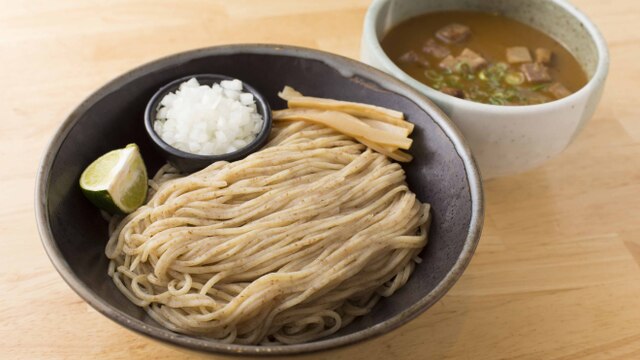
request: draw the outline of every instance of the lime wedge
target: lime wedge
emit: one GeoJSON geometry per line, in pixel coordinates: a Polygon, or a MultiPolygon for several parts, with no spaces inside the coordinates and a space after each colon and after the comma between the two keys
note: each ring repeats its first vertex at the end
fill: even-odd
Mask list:
{"type": "Polygon", "coordinates": [[[148,185],[147,171],[137,144],[129,144],[124,148],[111,151],[98,158],[85,169],[80,178],[80,187],[87,198],[97,207],[113,214],[118,213],[131,213],[145,202],[148,185]]]}

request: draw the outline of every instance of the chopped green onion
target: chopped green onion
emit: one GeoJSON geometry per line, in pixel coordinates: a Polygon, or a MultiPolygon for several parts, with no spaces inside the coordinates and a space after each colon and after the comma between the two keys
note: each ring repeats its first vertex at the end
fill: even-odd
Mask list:
{"type": "Polygon", "coordinates": [[[454,87],[460,85],[459,83],[461,79],[462,78],[458,75],[450,75],[448,76],[447,77],[447,82],[454,87]]]}
{"type": "Polygon", "coordinates": [[[496,69],[497,69],[501,71],[505,71],[508,70],[509,66],[507,63],[501,62],[499,62],[495,64],[496,69]]]}
{"type": "Polygon", "coordinates": [[[507,73],[504,79],[507,84],[512,85],[520,85],[525,82],[525,77],[523,73],[521,72],[511,72],[507,73]]]}
{"type": "Polygon", "coordinates": [[[483,91],[479,90],[475,92],[476,96],[485,98],[489,97],[488,93],[487,93],[483,91]]]}
{"type": "Polygon", "coordinates": [[[468,73],[470,72],[470,68],[469,64],[465,61],[461,61],[457,63],[456,63],[454,67],[454,72],[459,73],[464,73],[462,74],[468,73]]]}
{"type": "Polygon", "coordinates": [[[531,90],[534,91],[538,91],[545,90],[548,84],[541,84],[531,87],[531,90]]]}
{"type": "Polygon", "coordinates": [[[500,79],[495,77],[491,77],[489,80],[489,83],[492,88],[499,88],[501,84],[500,79]]]}
{"type": "Polygon", "coordinates": [[[507,97],[507,100],[513,103],[520,103],[524,101],[523,97],[518,94],[514,94],[507,97]]]}
{"type": "Polygon", "coordinates": [[[489,103],[495,105],[503,105],[505,104],[505,100],[501,98],[497,98],[492,96],[492,97],[489,98],[489,103]]]}
{"type": "Polygon", "coordinates": [[[444,77],[435,70],[431,69],[425,71],[424,74],[429,80],[436,81],[441,81],[443,78],[444,77]]]}

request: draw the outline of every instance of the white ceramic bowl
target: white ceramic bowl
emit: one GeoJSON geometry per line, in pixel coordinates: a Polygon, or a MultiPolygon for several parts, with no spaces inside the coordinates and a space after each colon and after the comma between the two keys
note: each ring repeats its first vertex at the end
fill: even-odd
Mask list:
{"type": "Polygon", "coordinates": [[[565,0],[446,0],[374,0],[369,8],[365,18],[361,49],[361,60],[391,74],[420,91],[442,108],[459,127],[470,145],[484,179],[521,172],[537,166],[564,150],[592,115],[600,99],[608,71],[609,59],[606,43],[596,26],[581,12],[565,0]],[[566,46],[576,58],[589,77],[588,83],[580,90],[565,98],[540,105],[514,106],[501,106],[477,103],[452,97],[435,90],[409,76],[391,61],[380,46],[380,40],[390,28],[407,19],[421,14],[445,10],[473,10],[498,13],[534,27],[548,34],[566,46]]]}

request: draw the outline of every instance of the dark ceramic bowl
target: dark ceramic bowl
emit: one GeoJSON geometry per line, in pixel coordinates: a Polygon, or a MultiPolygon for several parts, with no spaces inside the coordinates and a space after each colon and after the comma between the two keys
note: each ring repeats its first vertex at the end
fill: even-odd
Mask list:
{"type": "Polygon", "coordinates": [[[468,148],[459,132],[446,116],[423,95],[385,73],[350,59],[314,50],[285,46],[261,45],[232,45],[192,51],[164,58],[142,66],[112,81],[86,99],[67,118],[55,135],[43,158],[36,183],[36,217],[43,244],[53,264],[70,286],[95,309],[119,324],[146,336],[186,348],[219,354],[276,355],[300,354],[348,345],[386,333],[414,318],[431,306],[447,292],[461,275],[470,260],[479,239],[483,220],[483,202],[480,178],[468,148]],[[163,328],[121,294],[107,274],[108,261],[103,252],[107,239],[107,224],[96,209],[83,196],[78,185],[78,179],[83,169],[97,157],[112,149],[134,142],[139,145],[151,175],[166,161],[146,133],[143,120],[146,104],[159,87],[177,78],[197,73],[219,73],[247,81],[266,97],[273,109],[283,108],[286,104],[275,95],[287,84],[308,95],[364,102],[400,110],[416,125],[411,152],[415,159],[405,166],[408,184],[420,200],[431,204],[433,216],[427,245],[421,254],[423,260],[404,287],[390,297],[381,300],[369,314],[360,318],[330,337],[299,345],[255,346],[224,344],[201,337],[179,334],[163,328]]]}
{"type": "Polygon", "coordinates": [[[185,76],[170,82],[162,87],[152,96],[147,105],[144,116],[145,128],[157,148],[173,166],[184,172],[192,172],[200,170],[217,161],[232,161],[239,160],[258,150],[267,142],[272,124],[271,111],[269,105],[264,96],[247,83],[243,81],[243,91],[248,92],[254,95],[257,111],[263,117],[263,125],[255,139],[244,147],[233,152],[217,155],[200,155],[186,152],[178,149],[166,143],[156,132],[153,126],[160,103],[165,95],[176,91],[182,83],[187,81],[195,77],[201,85],[212,85],[220,82],[224,80],[233,80],[234,78],[228,76],[215,74],[199,74],[185,76]]]}

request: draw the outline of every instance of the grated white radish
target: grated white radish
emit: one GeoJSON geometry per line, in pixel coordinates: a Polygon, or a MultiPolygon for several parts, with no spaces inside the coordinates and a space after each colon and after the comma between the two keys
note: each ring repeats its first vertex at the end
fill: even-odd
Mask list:
{"type": "Polygon", "coordinates": [[[154,130],[167,144],[186,152],[203,155],[217,155],[229,153],[242,148],[255,139],[263,124],[263,118],[257,111],[253,95],[242,91],[243,85],[240,80],[224,80],[211,86],[200,85],[197,79],[193,78],[181,84],[177,92],[166,94],[161,101],[154,123],[154,130]]]}

